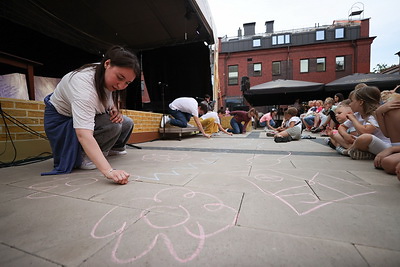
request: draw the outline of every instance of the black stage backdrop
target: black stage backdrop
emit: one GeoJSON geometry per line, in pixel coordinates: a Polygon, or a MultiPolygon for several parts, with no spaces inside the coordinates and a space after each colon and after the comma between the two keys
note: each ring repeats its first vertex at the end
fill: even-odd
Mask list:
{"type": "Polygon", "coordinates": [[[142,52],[142,65],[144,78],[150,98],[151,104],[147,109],[156,112],[162,113],[164,109],[167,110],[168,104],[178,97],[184,97],[203,98],[205,94],[212,95],[211,73],[210,64],[210,52],[208,47],[202,42],[188,44],[161,48],[142,52]],[[163,100],[163,93],[165,97],[163,100]]]}

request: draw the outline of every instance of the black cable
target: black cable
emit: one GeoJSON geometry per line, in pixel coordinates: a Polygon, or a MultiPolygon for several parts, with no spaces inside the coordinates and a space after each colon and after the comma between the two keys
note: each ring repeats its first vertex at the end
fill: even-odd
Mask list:
{"type": "Polygon", "coordinates": [[[0,112],[2,113],[3,119],[5,116],[5,118],[19,127],[34,135],[44,139],[47,140],[48,140],[47,136],[45,136],[32,129],[28,126],[21,122],[17,119],[13,117],[4,111],[1,110],[0,112]],[[6,116],[3,115],[5,114],[6,116]]]}
{"type": "Polygon", "coordinates": [[[3,111],[1,107],[1,102],[0,105],[0,111],[4,124],[6,131],[6,139],[4,151],[0,155],[5,153],[7,146],[7,142],[9,138],[11,143],[14,150],[14,157],[12,161],[6,163],[0,161],[0,168],[15,166],[27,165],[28,164],[46,160],[53,157],[50,152],[44,152],[34,157],[30,157],[20,160],[16,161],[17,154],[17,150],[16,148],[7,124],[6,119],[21,128],[30,133],[43,139],[48,140],[47,137],[37,132],[15,118],[3,111]],[[47,156],[39,157],[44,154],[50,154],[47,156]]]}
{"type": "Polygon", "coordinates": [[[6,151],[8,137],[10,139],[12,146],[14,150],[14,157],[12,161],[13,163],[15,160],[17,155],[17,151],[14,143],[11,137],[11,133],[10,132],[4,116],[4,112],[1,107],[1,103],[0,106],[0,113],[1,113],[4,124],[6,131],[6,138],[4,150],[1,155],[6,151]]]}

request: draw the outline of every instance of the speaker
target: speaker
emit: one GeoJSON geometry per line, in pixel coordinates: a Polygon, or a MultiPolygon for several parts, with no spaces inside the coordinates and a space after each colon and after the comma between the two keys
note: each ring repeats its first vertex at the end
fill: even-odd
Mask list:
{"type": "Polygon", "coordinates": [[[241,91],[244,91],[242,92],[249,90],[250,88],[250,84],[249,77],[245,76],[244,75],[241,79],[241,91]]]}

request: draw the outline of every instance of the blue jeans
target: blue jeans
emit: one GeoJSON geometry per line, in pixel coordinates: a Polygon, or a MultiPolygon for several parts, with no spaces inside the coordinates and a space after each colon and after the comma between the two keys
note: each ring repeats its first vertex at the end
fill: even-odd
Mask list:
{"type": "Polygon", "coordinates": [[[239,134],[243,132],[243,126],[242,124],[237,122],[233,117],[230,122],[231,127],[232,125],[232,130],[230,129],[229,128],[228,132],[232,132],[234,134],[239,134]]]}
{"type": "Polygon", "coordinates": [[[308,117],[304,117],[304,120],[307,125],[311,127],[314,125],[314,120],[315,116],[306,116],[308,117]]]}
{"type": "MultiPolygon", "coordinates": [[[[266,127],[267,125],[267,121],[263,121],[265,122],[261,122],[258,124],[262,127],[266,127]]],[[[270,122],[270,126],[273,127],[275,127],[275,123],[276,124],[274,120],[272,119],[268,122],[270,122]]]]}
{"type": "Polygon", "coordinates": [[[185,112],[182,112],[178,110],[173,110],[170,108],[169,107],[169,112],[174,118],[170,120],[170,124],[176,126],[183,128],[186,128],[188,122],[192,116],[193,115],[185,112]]]}

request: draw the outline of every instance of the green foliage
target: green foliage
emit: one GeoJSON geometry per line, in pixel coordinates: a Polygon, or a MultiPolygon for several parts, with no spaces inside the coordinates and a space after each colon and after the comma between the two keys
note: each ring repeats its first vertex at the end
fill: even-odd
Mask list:
{"type": "Polygon", "coordinates": [[[392,66],[388,66],[388,65],[384,63],[382,64],[377,64],[373,69],[373,73],[380,73],[385,70],[394,66],[396,65],[394,63],[392,66]]]}

